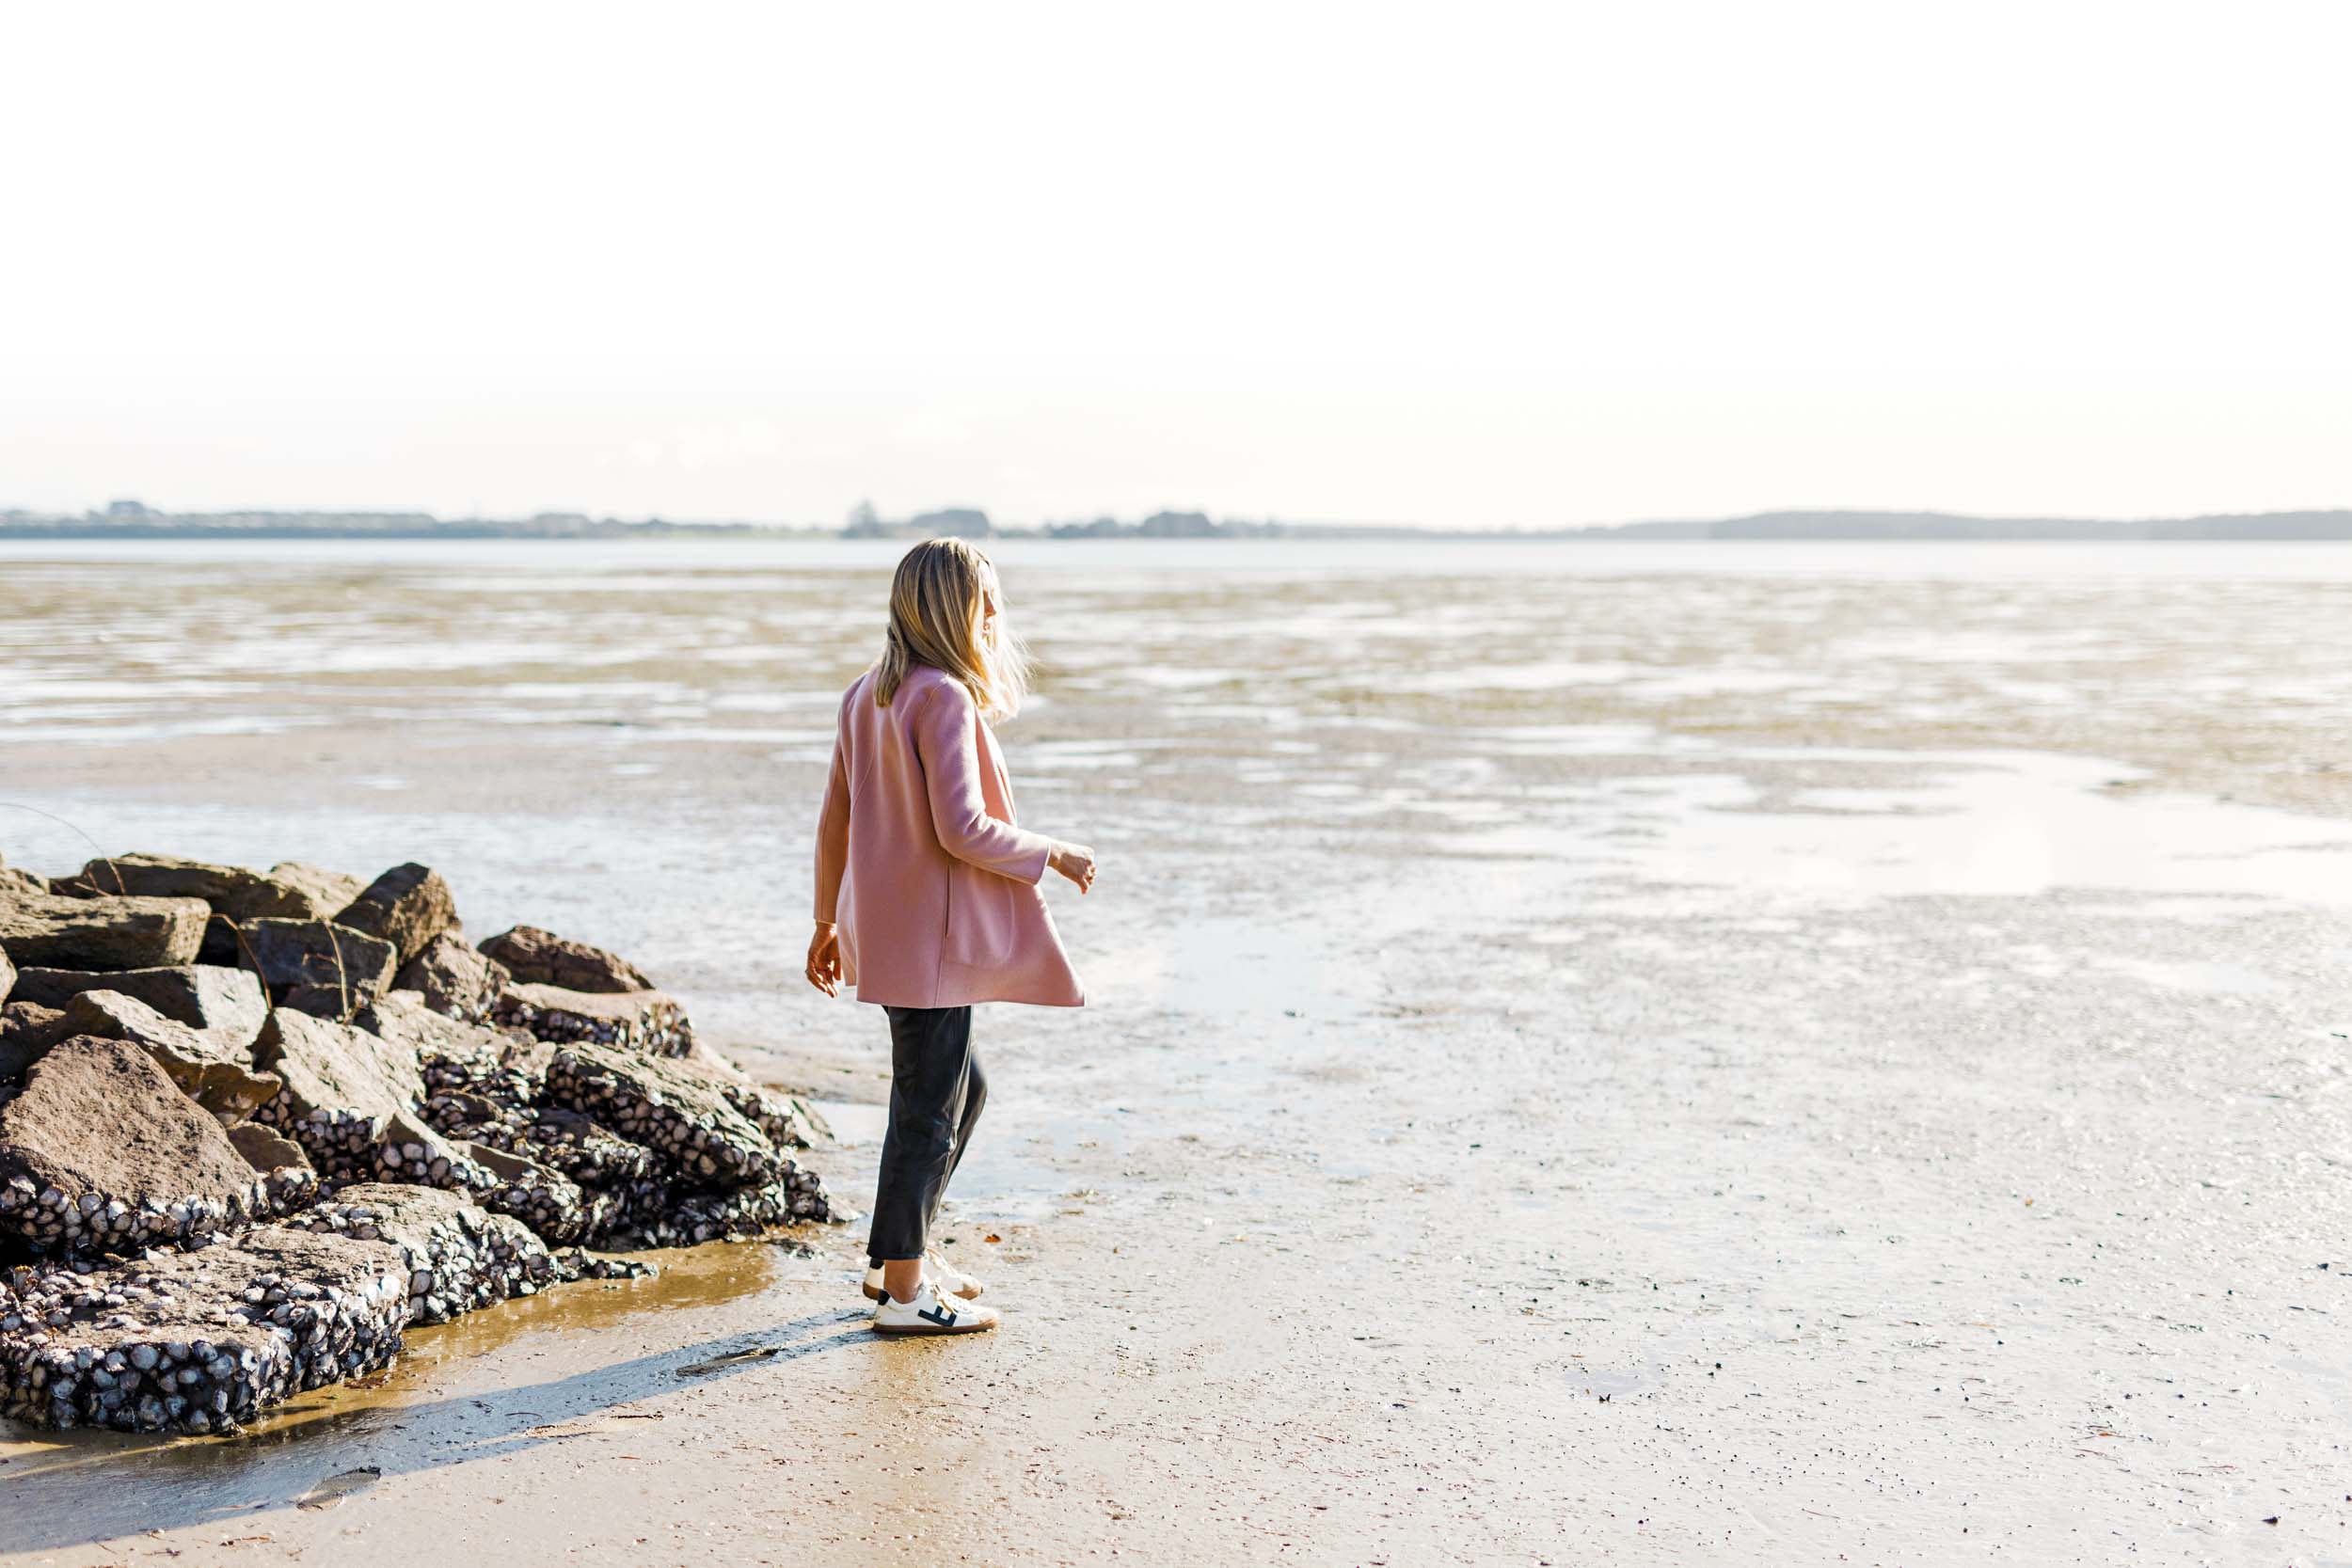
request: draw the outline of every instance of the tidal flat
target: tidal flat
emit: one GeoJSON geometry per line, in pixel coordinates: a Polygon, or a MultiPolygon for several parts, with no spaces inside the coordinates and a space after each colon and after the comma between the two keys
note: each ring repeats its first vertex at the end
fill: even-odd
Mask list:
{"type": "MultiPolygon", "coordinates": [[[[24,1561],[427,1560],[455,1542],[514,1561],[1145,1562],[2352,1562],[2352,547],[1047,545],[1000,550],[1009,608],[1043,662],[1037,700],[1002,736],[1025,822],[1097,848],[1096,892],[1047,891],[1090,992],[1086,1010],[983,1009],[992,1103],[949,1208],[954,1253],[1007,1311],[997,1334],[952,1343],[874,1343],[855,1287],[862,1227],[658,1256],[660,1279],[586,1285],[410,1334],[403,1361],[225,1441],[12,1433],[0,1442],[0,1551],[24,1561]]],[[[731,1055],[836,1109],[823,1176],[847,1207],[865,1207],[886,1065],[880,1020],[802,983],[810,834],[837,695],[877,646],[889,546],[326,545],[11,547],[0,555],[0,856],[56,872],[103,850],[440,870],[479,933],[525,919],[629,953],[731,1055]]]]}

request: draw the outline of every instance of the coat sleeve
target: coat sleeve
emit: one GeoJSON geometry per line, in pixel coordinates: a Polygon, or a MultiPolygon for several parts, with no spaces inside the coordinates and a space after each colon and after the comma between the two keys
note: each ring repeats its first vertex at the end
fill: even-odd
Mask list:
{"type": "Polygon", "coordinates": [[[926,783],[932,821],[939,843],[949,854],[977,867],[1033,885],[1041,880],[1057,841],[998,819],[988,814],[980,785],[980,765],[975,732],[980,717],[968,693],[956,682],[932,684],[912,723],[926,783]]]}
{"type": "Polygon", "coordinates": [[[816,832],[814,920],[830,925],[835,921],[838,897],[848,861],[850,794],[849,781],[849,736],[845,702],[843,711],[837,718],[836,734],[826,791],[816,832]]]}

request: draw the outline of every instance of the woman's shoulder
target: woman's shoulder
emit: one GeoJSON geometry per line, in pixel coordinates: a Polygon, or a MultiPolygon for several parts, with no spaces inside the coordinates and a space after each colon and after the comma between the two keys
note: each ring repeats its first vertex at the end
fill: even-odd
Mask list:
{"type": "Polygon", "coordinates": [[[935,666],[924,665],[911,665],[902,679],[902,689],[913,693],[928,696],[936,693],[946,693],[951,701],[970,702],[970,694],[961,680],[935,666]]]}

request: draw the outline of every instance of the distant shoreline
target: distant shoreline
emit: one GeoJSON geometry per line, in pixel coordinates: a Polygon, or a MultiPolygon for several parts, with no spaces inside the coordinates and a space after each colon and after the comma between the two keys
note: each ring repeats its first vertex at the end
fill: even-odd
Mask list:
{"type": "Polygon", "coordinates": [[[1714,520],[1663,521],[1546,530],[1444,529],[1422,526],[1213,521],[1200,514],[1163,514],[1132,525],[1105,518],[1089,523],[996,528],[977,512],[958,512],[953,528],[930,527],[931,516],[898,524],[866,522],[837,530],[773,525],[596,519],[569,515],[516,519],[444,520],[420,514],[257,513],[177,515],[116,510],[79,517],[0,513],[0,540],[140,540],[606,541],[610,540],[835,542],[846,539],[911,540],[948,531],[974,538],[1084,543],[1128,540],[1242,540],[1343,544],[1386,541],[1470,543],[1758,542],[2352,543],[2352,509],[2204,515],[2161,519],[1998,518],[1931,513],[1781,512],[1714,520]]]}

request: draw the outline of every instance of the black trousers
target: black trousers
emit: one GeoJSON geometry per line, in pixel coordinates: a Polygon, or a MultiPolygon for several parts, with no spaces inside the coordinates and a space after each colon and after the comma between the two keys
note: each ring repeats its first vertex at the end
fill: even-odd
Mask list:
{"type": "Polygon", "coordinates": [[[986,1082],[971,1047],[971,1006],[946,1008],[885,1007],[892,1032],[893,1083],[868,1243],[869,1262],[920,1259],[950,1179],[964,1150],[986,1099],[986,1082]]]}

